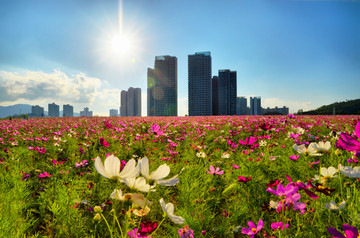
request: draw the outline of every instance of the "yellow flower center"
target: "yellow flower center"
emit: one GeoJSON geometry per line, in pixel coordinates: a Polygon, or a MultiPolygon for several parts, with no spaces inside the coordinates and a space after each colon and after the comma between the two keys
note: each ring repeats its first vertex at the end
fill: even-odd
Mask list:
{"type": "Polygon", "coordinates": [[[255,233],[257,230],[256,228],[252,228],[251,231],[255,233]]]}

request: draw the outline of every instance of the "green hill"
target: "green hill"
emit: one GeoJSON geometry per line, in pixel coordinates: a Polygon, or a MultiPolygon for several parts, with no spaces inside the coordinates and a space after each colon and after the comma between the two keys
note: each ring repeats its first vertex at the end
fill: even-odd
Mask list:
{"type": "Polygon", "coordinates": [[[318,108],[314,110],[303,112],[298,112],[298,114],[307,115],[332,115],[334,111],[334,107],[335,109],[335,114],[338,115],[360,115],[360,99],[357,99],[353,100],[348,100],[344,102],[337,102],[329,105],[325,105],[318,108]]]}

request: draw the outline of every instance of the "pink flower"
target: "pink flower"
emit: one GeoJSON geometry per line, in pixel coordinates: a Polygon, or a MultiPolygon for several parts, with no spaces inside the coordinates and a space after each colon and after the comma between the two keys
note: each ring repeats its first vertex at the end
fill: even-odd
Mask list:
{"type": "Polygon", "coordinates": [[[39,175],[37,176],[40,178],[52,177],[51,176],[53,175],[50,175],[46,172],[44,172],[39,175]]]}
{"type": "Polygon", "coordinates": [[[255,224],[251,221],[248,222],[249,228],[247,228],[243,227],[242,229],[242,233],[250,236],[250,238],[253,238],[255,235],[256,234],[263,228],[263,220],[260,219],[256,227],[255,224]]]}
{"type": "Polygon", "coordinates": [[[142,234],[137,232],[138,230],[139,229],[135,228],[131,231],[128,231],[128,236],[131,238],[147,238],[149,237],[145,234],[142,234]]]}
{"type": "Polygon", "coordinates": [[[219,175],[224,174],[224,170],[220,171],[219,172],[220,168],[218,167],[215,169],[213,165],[210,165],[209,169],[211,170],[206,172],[212,175],[219,175]]]}
{"type": "Polygon", "coordinates": [[[344,133],[341,133],[338,143],[340,147],[348,151],[352,151],[356,152],[360,151],[360,122],[358,122],[355,129],[355,133],[357,137],[357,139],[356,139],[349,135],[344,133]]]}
{"type": "Polygon", "coordinates": [[[164,132],[160,130],[160,126],[156,124],[153,124],[151,128],[151,131],[155,133],[154,134],[158,135],[159,136],[164,134],[164,132]]]}
{"type": "Polygon", "coordinates": [[[290,161],[291,160],[295,160],[294,161],[298,159],[300,156],[298,155],[293,155],[289,156],[290,161]]]}
{"type": "Polygon", "coordinates": [[[280,183],[275,191],[272,187],[270,187],[267,189],[265,190],[276,195],[277,196],[287,196],[296,193],[298,191],[298,187],[291,185],[293,184],[288,184],[284,189],[284,186],[280,183]]]}
{"type": "Polygon", "coordinates": [[[272,223],[271,226],[272,229],[275,230],[279,229],[283,230],[288,228],[289,226],[289,224],[287,224],[283,225],[283,222],[275,222],[277,223],[272,223]]]}
{"type": "Polygon", "coordinates": [[[359,237],[359,233],[356,227],[351,226],[346,224],[343,224],[343,227],[345,235],[344,235],[335,229],[336,228],[331,227],[327,228],[328,232],[336,238],[357,238],[359,237]]]}
{"type": "Polygon", "coordinates": [[[110,145],[108,142],[107,143],[103,137],[100,137],[99,140],[100,140],[100,144],[105,147],[111,146],[110,145]]]}
{"type": "Polygon", "coordinates": [[[244,182],[245,183],[252,180],[251,176],[250,178],[249,176],[248,178],[241,176],[236,177],[238,178],[239,182],[244,182]]]}
{"type": "Polygon", "coordinates": [[[188,225],[185,225],[185,227],[181,229],[178,230],[178,233],[181,238],[186,238],[191,237],[189,238],[194,238],[193,232],[194,233],[192,229],[191,228],[190,230],[188,225]]]}
{"type": "Polygon", "coordinates": [[[239,169],[240,167],[238,165],[234,164],[232,164],[232,167],[236,169],[239,169]]]}
{"type": "Polygon", "coordinates": [[[250,146],[250,148],[256,148],[260,145],[258,144],[254,144],[256,140],[255,137],[247,137],[245,141],[241,140],[239,140],[239,144],[247,146],[250,146]]]}
{"type": "Polygon", "coordinates": [[[285,199],[280,201],[279,200],[278,206],[276,211],[279,213],[282,210],[286,210],[286,208],[290,208],[291,205],[293,209],[294,210],[300,210],[300,214],[304,214],[305,213],[306,205],[305,203],[299,202],[298,201],[301,197],[302,196],[298,193],[294,193],[296,194],[291,194],[287,195],[285,199]]]}

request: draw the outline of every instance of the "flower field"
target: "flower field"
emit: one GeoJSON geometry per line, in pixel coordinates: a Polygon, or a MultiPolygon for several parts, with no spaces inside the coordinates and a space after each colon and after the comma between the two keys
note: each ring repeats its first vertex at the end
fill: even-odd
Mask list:
{"type": "Polygon", "coordinates": [[[161,117],[115,118],[44,118],[24,120],[0,120],[0,237],[359,237],[360,228],[360,116],[297,116],[282,116],[161,117]]]}

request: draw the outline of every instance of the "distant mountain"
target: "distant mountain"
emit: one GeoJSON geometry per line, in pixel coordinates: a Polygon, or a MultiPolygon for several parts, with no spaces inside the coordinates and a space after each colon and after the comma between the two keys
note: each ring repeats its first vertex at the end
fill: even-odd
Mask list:
{"type": "Polygon", "coordinates": [[[31,113],[31,105],[25,104],[15,104],[17,105],[7,106],[0,106],[0,118],[4,118],[8,116],[18,115],[31,113]]]}
{"type": "Polygon", "coordinates": [[[298,114],[307,115],[332,115],[335,111],[335,115],[360,115],[360,99],[357,99],[353,100],[348,100],[344,102],[337,102],[329,105],[325,105],[320,107],[315,110],[308,111],[304,112],[299,111],[298,114]]]}

